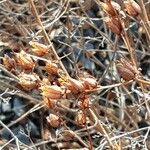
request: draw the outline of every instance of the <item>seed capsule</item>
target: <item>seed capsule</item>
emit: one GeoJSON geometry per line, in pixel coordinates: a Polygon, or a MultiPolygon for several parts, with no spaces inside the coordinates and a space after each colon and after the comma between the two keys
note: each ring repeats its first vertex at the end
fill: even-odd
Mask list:
{"type": "Polygon", "coordinates": [[[81,110],[77,112],[76,117],[76,122],[80,125],[84,125],[86,122],[86,116],[83,112],[83,110],[82,112],[81,110]]]}
{"type": "Polygon", "coordinates": [[[10,71],[11,69],[15,68],[16,64],[16,63],[14,59],[9,57],[9,56],[5,54],[3,58],[3,64],[6,68],[7,69],[10,71]]]}
{"type": "Polygon", "coordinates": [[[34,68],[35,64],[35,63],[27,53],[22,50],[20,53],[16,53],[16,60],[18,64],[19,65],[23,68],[22,69],[28,70],[32,70],[34,68]]]}
{"type": "Polygon", "coordinates": [[[81,81],[71,78],[68,79],[69,84],[70,82],[71,88],[70,90],[75,93],[83,92],[84,90],[84,86],[83,86],[81,81]]]}
{"type": "Polygon", "coordinates": [[[111,1],[111,4],[114,9],[118,12],[122,11],[121,10],[121,6],[117,3],[113,1],[111,1]]]}
{"type": "Polygon", "coordinates": [[[111,16],[116,16],[116,13],[120,11],[121,9],[120,5],[117,3],[113,1],[109,2],[104,2],[106,3],[100,2],[100,4],[101,6],[104,11],[111,16]]]}
{"type": "Polygon", "coordinates": [[[136,74],[137,74],[137,72],[133,64],[129,60],[127,61],[124,59],[119,59],[121,60],[117,61],[116,67],[117,67],[118,72],[123,79],[127,81],[134,79],[136,74]]]}
{"type": "Polygon", "coordinates": [[[103,10],[107,13],[112,16],[115,16],[116,14],[114,9],[111,4],[103,3],[101,3],[101,6],[103,10]]]}
{"type": "Polygon", "coordinates": [[[47,97],[43,97],[43,101],[45,105],[46,106],[51,109],[53,109],[57,106],[56,105],[57,100],[48,98],[47,97]]]}
{"type": "Polygon", "coordinates": [[[40,80],[38,76],[34,73],[32,74],[28,74],[22,73],[18,76],[19,78],[19,83],[23,88],[24,90],[29,91],[38,87],[40,82],[40,80]]]}
{"type": "Polygon", "coordinates": [[[86,91],[87,90],[91,90],[97,87],[97,82],[95,78],[92,78],[89,77],[85,78],[81,78],[81,81],[83,81],[83,85],[86,91]]]}
{"type": "Polygon", "coordinates": [[[45,97],[47,98],[54,99],[59,99],[63,96],[64,92],[64,90],[60,87],[56,85],[50,85],[52,86],[46,85],[41,86],[40,88],[42,92],[41,94],[45,97]]]}
{"type": "Polygon", "coordinates": [[[137,74],[135,73],[139,73],[138,72],[133,64],[130,60],[121,58],[120,61],[122,64],[125,64],[123,65],[134,73],[137,74]]]}
{"type": "Polygon", "coordinates": [[[117,17],[110,17],[112,18],[108,17],[104,19],[106,20],[105,21],[109,29],[114,33],[118,35],[121,35],[122,31],[122,25],[120,21],[117,17]]]}
{"type": "Polygon", "coordinates": [[[69,130],[64,130],[62,134],[63,137],[65,141],[73,140],[75,136],[75,133],[73,131],[69,130]]]}
{"type": "Polygon", "coordinates": [[[135,17],[136,17],[140,14],[141,14],[142,11],[141,10],[140,6],[133,0],[127,0],[123,2],[125,3],[124,4],[127,12],[130,16],[135,17]]]}
{"type": "Polygon", "coordinates": [[[53,63],[50,61],[46,63],[45,70],[50,74],[56,74],[57,73],[59,69],[57,64],[53,63]]]}
{"type": "Polygon", "coordinates": [[[61,121],[59,117],[59,116],[52,114],[51,114],[47,117],[46,118],[47,120],[50,125],[55,128],[59,127],[61,125],[61,121]]]}
{"type": "Polygon", "coordinates": [[[79,99],[78,104],[79,108],[84,109],[86,109],[90,107],[90,102],[89,98],[84,98],[86,99],[80,100],[79,99]]]}
{"type": "Polygon", "coordinates": [[[59,79],[60,84],[67,88],[69,90],[74,93],[79,93],[84,91],[85,90],[83,85],[81,81],[79,80],[74,79],[72,78],[68,78],[70,79],[62,80],[64,79],[59,79]]]}
{"type": "Polygon", "coordinates": [[[48,47],[46,45],[36,42],[30,41],[29,44],[33,47],[32,50],[34,54],[40,57],[41,56],[43,56],[49,52],[48,47]]]}

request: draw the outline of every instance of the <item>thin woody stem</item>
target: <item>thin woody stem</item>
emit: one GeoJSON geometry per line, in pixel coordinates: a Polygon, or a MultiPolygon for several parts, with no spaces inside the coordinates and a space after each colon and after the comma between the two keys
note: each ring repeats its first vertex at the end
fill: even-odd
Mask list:
{"type": "Polygon", "coordinates": [[[114,145],[113,144],[110,140],[110,138],[108,134],[107,133],[107,132],[101,123],[98,119],[94,112],[90,109],[89,110],[90,115],[95,122],[96,122],[95,127],[95,129],[99,131],[100,132],[105,135],[105,137],[109,144],[112,150],[113,148],[114,150],[114,145]]]}
{"type": "Polygon", "coordinates": [[[149,21],[149,20],[146,10],[145,5],[143,0],[140,0],[142,10],[143,14],[144,22],[145,20],[147,24],[149,21]]]}
{"type": "MultiPolygon", "coordinates": [[[[125,43],[127,47],[132,61],[137,70],[138,70],[134,55],[133,54],[133,49],[130,45],[130,42],[129,42],[127,33],[125,31],[125,38],[122,34],[122,37],[124,41],[124,43],[125,43]]],[[[136,80],[139,84],[142,90],[143,96],[144,94],[144,99],[146,107],[150,115],[150,110],[149,105],[145,97],[144,91],[143,80],[137,79],[136,80]]]]}
{"type": "Polygon", "coordinates": [[[134,81],[132,80],[129,81],[124,83],[118,83],[110,85],[105,86],[101,86],[95,89],[91,90],[87,90],[84,92],[89,93],[91,93],[100,91],[106,89],[108,89],[120,86],[124,84],[125,85],[126,84],[128,84],[134,81]]]}
{"type": "Polygon", "coordinates": [[[127,33],[125,31],[123,35],[122,33],[122,38],[127,48],[131,58],[131,60],[135,67],[137,68],[137,66],[133,52],[134,51],[130,44],[127,33]]]}
{"type": "Polygon", "coordinates": [[[149,24],[149,19],[147,14],[145,5],[143,0],[140,0],[141,7],[143,14],[142,12],[141,19],[141,23],[143,26],[146,32],[149,39],[150,41],[150,35],[149,26],[148,22],[149,24]]]}
{"type": "Polygon", "coordinates": [[[59,60],[59,63],[61,67],[65,73],[68,77],[69,78],[70,77],[67,71],[62,62],[57,54],[55,49],[46,31],[44,27],[38,14],[37,10],[33,1],[34,0],[29,0],[29,2],[31,5],[34,15],[35,16],[38,23],[41,27],[42,29],[43,34],[46,40],[51,47],[51,49],[53,53],[56,60],[59,60]]]}
{"type": "Polygon", "coordinates": [[[146,85],[150,85],[150,81],[145,80],[138,78],[136,78],[137,81],[142,83],[146,85]]]}

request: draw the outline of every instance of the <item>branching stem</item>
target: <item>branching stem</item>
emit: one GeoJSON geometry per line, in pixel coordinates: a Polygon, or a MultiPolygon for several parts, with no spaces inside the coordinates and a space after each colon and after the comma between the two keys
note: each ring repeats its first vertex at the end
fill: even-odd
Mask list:
{"type": "Polygon", "coordinates": [[[35,17],[36,17],[36,19],[39,25],[41,26],[43,34],[47,42],[51,48],[52,51],[56,60],[58,60],[61,67],[65,73],[68,77],[69,78],[70,77],[66,69],[63,64],[56,51],[47,33],[43,25],[39,16],[35,5],[33,1],[34,0],[29,0],[29,2],[30,4],[35,17]]]}

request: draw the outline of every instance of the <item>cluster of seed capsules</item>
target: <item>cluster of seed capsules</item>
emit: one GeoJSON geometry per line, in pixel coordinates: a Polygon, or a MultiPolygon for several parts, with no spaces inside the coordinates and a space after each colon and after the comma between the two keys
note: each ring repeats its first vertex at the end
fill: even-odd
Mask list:
{"type": "MultiPolygon", "coordinates": [[[[24,51],[23,50],[19,52],[14,52],[14,58],[10,58],[8,55],[4,55],[3,60],[3,64],[9,71],[16,70],[19,72],[15,75],[18,77],[19,84],[23,90],[28,91],[34,90],[38,90],[42,97],[44,104],[49,108],[54,109],[58,100],[64,99],[68,99],[73,97],[78,99],[78,106],[80,111],[77,112],[76,119],[79,124],[86,124],[86,117],[82,110],[90,108],[90,101],[89,94],[86,92],[95,89],[98,87],[96,79],[92,76],[86,73],[86,74],[78,77],[78,80],[67,76],[60,66],[58,60],[53,63],[50,59],[51,57],[50,52],[51,54],[50,48],[43,44],[36,42],[31,41],[29,44],[32,46],[31,51],[33,55],[31,55],[24,51]],[[41,59],[42,57],[45,62],[44,69],[48,76],[40,76],[39,74],[34,72],[39,57],[41,59]],[[33,60],[33,56],[38,58],[34,59],[33,60]]],[[[120,5],[113,1],[107,0],[104,2],[99,2],[104,11],[106,17],[105,21],[111,31],[118,35],[121,35],[123,31],[123,23],[121,18],[120,20],[119,14],[122,13],[120,5]]],[[[133,63],[126,59],[121,59],[116,62],[116,65],[118,72],[123,79],[127,81],[134,79],[138,73],[139,74],[138,70],[134,67],[133,63]]],[[[139,5],[133,0],[125,0],[124,3],[125,8],[129,15],[139,20],[140,20],[141,9],[139,5]]],[[[61,124],[60,117],[54,114],[50,114],[47,118],[48,122],[54,127],[57,127],[61,124]]]]}
{"type": "MultiPolygon", "coordinates": [[[[122,6],[124,6],[123,10],[120,5],[117,3],[111,0],[104,0],[104,2],[99,1],[99,3],[101,7],[103,10],[105,19],[104,20],[109,29],[114,33],[119,36],[121,36],[124,38],[125,31],[124,33],[125,25],[125,20],[124,20],[126,16],[125,11],[129,14],[128,15],[135,19],[139,22],[141,21],[142,11],[138,3],[133,0],[124,0],[122,6]]],[[[116,65],[119,75],[126,81],[132,80],[136,78],[136,77],[141,78],[139,70],[137,68],[133,62],[132,60],[132,62],[126,58],[125,59],[121,58],[121,59],[116,61],[116,65]]]]}
{"type": "MultiPolygon", "coordinates": [[[[65,75],[64,71],[60,68],[59,64],[51,61],[47,59],[42,59],[45,60],[45,64],[44,69],[48,76],[46,76],[40,77],[37,73],[33,72],[37,62],[31,57],[33,56],[39,58],[45,58],[47,54],[48,56],[50,50],[46,45],[36,42],[30,42],[29,44],[32,46],[31,51],[33,55],[31,55],[24,51],[23,50],[19,52],[14,52],[14,58],[10,58],[8,55],[4,55],[3,60],[3,64],[7,70],[13,72],[13,70],[17,71],[19,72],[15,75],[18,77],[18,82],[22,90],[26,91],[26,92],[34,90],[38,90],[39,92],[42,96],[43,101],[46,106],[51,109],[55,109],[57,101],[59,100],[72,98],[73,97],[78,100],[77,106],[79,107],[79,111],[78,111],[76,116],[76,120],[78,124],[82,125],[86,123],[86,116],[83,112],[82,110],[88,109],[90,106],[90,100],[88,92],[93,90],[97,88],[98,87],[96,78],[86,73],[81,76],[77,79],[72,78],[65,75]]],[[[128,60],[128,61],[124,59],[121,59],[116,62],[117,69],[120,75],[124,80],[128,81],[134,79],[136,75],[138,72],[135,68],[133,64],[128,60]]],[[[60,117],[54,114],[49,114],[51,115],[47,117],[48,122],[54,127],[58,127],[61,124],[60,117]]]]}
{"type": "MultiPolygon", "coordinates": [[[[109,0],[104,1],[106,2],[100,2],[99,1],[100,5],[105,13],[104,15],[105,17],[105,21],[109,29],[114,33],[118,35],[119,35],[123,34],[124,24],[124,20],[125,16],[126,16],[124,12],[121,8],[121,6],[117,3],[113,1],[109,0]]],[[[134,18],[138,21],[142,20],[141,19],[141,12],[142,12],[140,7],[138,3],[137,3],[133,0],[125,0],[124,2],[123,0],[124,7],[124,11],[125,9],[128,14],[129,15],[134,18]]]]}
{"type": "MultiPolygon", "coordinates": [[[[33,42],[28,43],[32,46],[31,50],[31,54],[27,53],[27,52],[22,50],[19,52],[14,52],[14,57],[12,58],[5,54],[3,58],[3,64],[8,71],[12,72],[17,71],[19,72],[14,74],[17,76],[19,85],[21,89],[27,92],[29,92],[33,90],[37,90],[40,94],[42,97],[44,103],[47,107],[51,109],[55,109],[57,101],[61,101],[63,99],[68,99],[73,97],[78,99],[77,107],[78,106],[80,111],[77,112],[76,119],[79,124],[85,124],[86,120],[86,118],[83,112],[82,113],[82,109],[86,109],[90,107],[90,103],[89,96],[86,91],[89,91],[94,89],[97,88],[97,83],[96,78],[86,73],[85,77],[82,73],[82,76],[77,79],[72,78],[67,76],[61,68],[59,64],[48,59],[50,54],[50,48],[43,44],[36,42],[31,41],[33,42]],[[37,65],[38,58],[43,60],[44,62],[45,60],[45,64],[43,67],[44,72],[45,72],[43,76],[41,76],[35,71],[34,71],[37,65]],[[37,57],[37,60],[33,59],[37,57]]],[[[54,127],[58,127],[60,124],[60,120],[58,116],[54,114],[50,114],[50,115],[47,119],[50,124],[54,127]]]]}

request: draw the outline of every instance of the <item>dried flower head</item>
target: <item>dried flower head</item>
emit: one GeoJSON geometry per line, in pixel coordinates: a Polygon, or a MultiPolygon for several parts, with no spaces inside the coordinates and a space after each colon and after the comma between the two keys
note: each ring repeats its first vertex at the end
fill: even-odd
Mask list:
{"type": "Polygon", "coordinates": [[[67,88],[69,90],[73,93],[79,93],[84,91],[85,90],[83,85],[81,81],[80,80],[72,79],[74,78],[71,78],[67,79],[59,79],[60,84],[67,88]]]}
{"type": "Polygon", "coordinates": [[[65,87],[68,92],[69,94],[71,91],[72,87],[70,83],[61,78],[58,79],[60,85],[64,87],[64,89],[65,87]]]}
{"type": "Polygon", "coordinates": [[[60,87],[56,85],[49,85],[51,86],[47,85],[42,85],[40,88],[40,90],[43,92],[41,93],[43,96],[44,97],[52,99],[58,99],[62,98],[63,95],[65,91],[60,87]]]}
{"type": "Polygon", "coordinates": [[[46,118],[48,122],[52,127],[57,128],[61,125],[61,120],[59,116],[52,114],[51,114],[47,117],[46,118]]]}
{"type": "Polygon", "coordinates": [[[52,61],[48,61],[47,63],[46,61],[45,71],[46,69],[47,73],[52,74],[56,74],[58,72],[59,68],[57,64],[55,63],[50,62],[52,61]]]}
{"type": "Polygon", "coordinates": [[[31,74],[26,74],[22,72],[23,73],[19,74],[18,78],[19,76],[19,83],[23,88],[24,90],[29,91],[38,87],[40,82],[40,79],[39,78],[35,73],[31,74]]]}
{"type": "Polygon", "coordinates": [[[111,4],[114,9],[118,12],[122,11],[121,10],[121,6],[117,3],[113,1],[111,1],[111,4]]]}
{"type": "Polygon", "coordinates": [[[49,50],[47,46],[43,44],[36,42],[31,41],[28,43],[32,46],[32,50],[35,55],[39,56],[43,56],[49,52],[49,50]]]}
{"type": "Polygon", "coordinates": [[[76,115],[76,119],[75,119],[78,124],[80,125],[84,125],[86,122],[86,116],[81,109],[80,111],[78,111],[76,115]]]}
{"type": "Polygon", "coordinates": [[[74,78],[69,78],[68,80],[69,84],[70,82],[71,88],[70,90],[75,93],[83,92],[85,90],[83,84],[82,86],[82,82],[80,80],[72,79],[74,78]]]}
{"type": "Polygon", "coordinates": [[[131,80],[135,78],[135,76],[138,72],[135,68],[132,62],[128,60],[123,59],[119,59],[121,60],[117,61],[116,67],[117,67],[118,72],[123,79],[127,81],[131,80]]]}
{"type": "Polygon", "coordinates": [[[86,77],[88,78],[81,78],[81,81],[83,81],[83,85],[86,91],[87,90],[91,90],[97,87],[97,83],[96,79],[91,77],[86,77]]]}
{"type": "Polygon", "coordinates": [[[139,16],[139,13],[140,15],[142,11],[141,10],[140,6],[137,4],[139,3],[137,3],[133,0],[128,0],[124,1],[124,3],[127,13],[133,17],[135,17],[139,16]]]}
{"type": "Polygon", "coordinates": [[[16,63],[14,59],[9,57],[9,56],[5,54],[3,58],[3,65],[4,65],[6,69],[10,70],[16,67],[16,63]]]}
{"type": "Polygon", "coordinates": [[[48,98],[47,97],[43,97],[43,102],[45,105],[46,106],[51,109],[53,109],[57,106],[56,105],[57,100],[48,98]]]}
{"type": "Polygon", "coordinates": [[[44,77],[41,82],[41,85],[51,85],[51,84],[48,78],[46,77],[44,77]]]}
{"type": "Polygon", "coordinates": [[[84,109],[86,109],[90,107],[90,103],[89,98],[84,98],[86,99],[82,99],[78,101],[78,104],[79,108],[84,109]]]}
{"type": "Polygon", "coordinates": [[[108,17],[107,18],[106,17],[104,21],[106,22],[106,23],[109,29],[114,33],[118,35],[121,35],[123,29],[122,26],[120,19],[117,17],[110,17],[112,18],[108,17]]]}
{"type": "Polygon", "coordinates": [[[75,136],[75,133],[73,131],[69,130],[64,130],[62,134],[63,137],[65,141],[73,140],[75,136]]]}
{"type": "Polygon", "coordinates": [[[32,70],[34,68],[35,64],[35,63],[32,59],[27,53],[22,50],[20,53],[16,53],[16,62],[19,63],[17,64],[23,68],[21,69],[28,70],[32,70]]]}
{"type": "Polygon", "coordinates": [[[100,4],[102,8],[108,15],[112,16],[116,16],[117,15],[117,11],[118,13],[121,9],[120,5],[117,3],[113,1],[108,2],[108,1],[104,3],[102,2],[100,2],[100,4]]]}
{"type": "Polygon", "coordinates": [[[130,70],[136,74],[138,73],[138,71],[131,61],[130,60],[126,58],[126,59],[121,58],[120,61],[123,65],[124,64],[125,67],[130,69],[130,70]]]}

